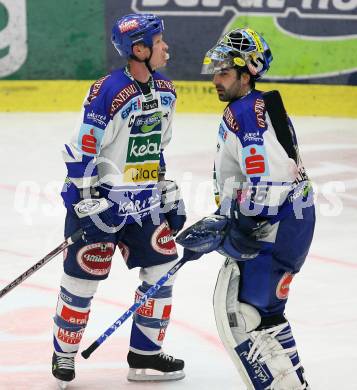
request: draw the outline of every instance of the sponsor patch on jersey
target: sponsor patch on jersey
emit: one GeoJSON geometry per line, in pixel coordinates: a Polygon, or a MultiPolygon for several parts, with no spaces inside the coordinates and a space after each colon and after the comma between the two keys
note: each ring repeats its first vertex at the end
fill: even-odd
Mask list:
{"type": "Polygon", "coordinates": [[[106,127],[107,123],[107,117],[108,116],[97,113],[96,113],[92,110],[86,114],[85,119],[85,123],[91,125],[98,125],[102,128],[104,129],[106,127]]]}
{"type": "Polygon", "coordinates": [[[135,120],[131,130],[131,135],[136,134],[145,134],[154,131],[161,131],[161,127],[162,113],[160,112],[154,112],[156,113],[138,116],[135,120]]]}
{"type": "Polygon", "coordinates": [[[88,321],[89,314],[89,310],[85,312],[79,312],[72,309],[64,305],[63,305],[60,316],[67,322],[77,325],[86,325],[88,321]]]}
{"type": "Polygon", "coordinates": [[[124,166],[123,182],[136,182],[134,183],[151,181],[158,182],[158,174],[159,164],[157,161],[156,163],[134,164],[128,164],[124,166]]]}
{"type": "Polygon", "coordinates": [[[130,253],[129,247],[122,242],[119,242],[118,245],[120,251],[125,262],[127,262],[129,257],[130,253]]]}
{"type": "Polygon", "coordinates": [[[155,100],[144,102],[142,103],[142,107],[143,111],[146,111],[156,109],[158,108],[158,101],[157,99],[153,99],[155,100]]]}
{"type": "Polygon", "coordinates": [[[170,94],[172,93],[167,93],[161,92],[160,97],[161,95],[161,105],[164,107],[171,107],[171,109],[174,105],[175,100],[174,95],[170,94]]]}
{"type": "Polygon", "coordinates": [[[175,242],[173,238],[171,230],[166,222],[164,222],[155,230],[152,236],[151,241],[151,245],[156,252],[166,255],[173,255],[177,253],[175,242]]]}
{"type": "Polygon", "coordinates": [[[91,90],[84,104],[84,106],[88,105],[98,96],[102,85],[106,79],[110,77],[110,75],[107,75],[99,79],[92,85],[91,90]]]}
{"type": "Polygon", "coordinates": [[[226,141],[228,133],[227,132],[222,125],[223,124],[220,124],[219,131],[219,138],[224,142],[226,141]]]}
{"type": "Polygon", "coordinates": [[[266,128],[265,115],[265,103],[263,99],[256,98],[254,105],[254,109],[256,116],[257,123],[260,128],[266,128]]]}
{"type": "Polygon", "coordinates": [[[110,270],[111,266],[112,259],[114,252],[114,244],[109,242],[105,243],[96,243],[85,246],[79,250],[76,257],[78,263],[82,270],[89,274],[98,276],[102,276],[108,274],[110,270]]]}
{"type": "Polygon", "coordinates": [[[282,277],[279,282],[276,289],[276,295],[278,299],[284,300],[288,298],[289,293],[290,285],[294,276],[294,275],[288,272],[286,272],[282,277]]]}
{"type": "Polygon", "coordinates": [[[234,132],[238,132],[239,130],[239,126],[230,108],[228,106],[224,111],[223,118],[225,121],[229,129],[233,131],[234,132]]]}
{"type": "Polygon", "coordinates": [[[254,132],[245,132],[243,137],[243,141],[244,143],[248,143],[263,144],[263,138],[261,133],[256,131],[254,132]]]}
{"type": "Polygon", "coordinates": [[[122,119],[126,119],[132,112],[136,112],[141,110],[141,102],[140,98],[136,98],[131,100],[130,100],[128,104],[124,105],[124,107],[120,110],[122,119]]]}
{"type": "Polygon", "coordinates": [[[78,144],[83,153],[83,154],[91,156],[97,155],[99,153],[99,149],[101,144],[104,133],[103,129],[97,127],[92,125],[83,123],[80,128],[78,139],[78,144]]]}
{"type": "Polygon", "coordinates": [[[127,157],[126,161],[132,163],[139,162],[143,162],[148,160],[153,161],[159,161],[160,157],[161,133],[157,134],[151,134],[147,136],[139,137],[130,137],[128,144],[127,157]]]}
{"type": "Polygon", "coordinates": [[[140,94],[141,94],[135,85],[136,84],[130,84],[121,90],[114,98],[111,105],[110,111],[110,115],[112,118],[115,114],[117,112],[134,96],[140,94]]]}
{"type": "Polygon", "coordinates": [[[171,81],[167,80],[155,80],[155,84],[158,89],[161,90],[172,91],[176,96],[176,93],[174,85],[171,81]]]}
{"type": "Polygon", "coordinates": [[[265,148],[263,145],[252,144],[243,148],[242,153],[243,165],[243,169],[247,176],[269,176],[269,168],[265,148]]]}

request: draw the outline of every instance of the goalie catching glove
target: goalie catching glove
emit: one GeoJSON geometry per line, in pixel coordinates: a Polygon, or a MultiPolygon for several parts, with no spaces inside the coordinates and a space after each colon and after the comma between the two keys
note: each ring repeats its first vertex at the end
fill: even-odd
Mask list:
{"type": "Polygon", "coordinates": [[[186,255],[190,252],[196,252],[196,256],[192,256],[192,260],[197,259],[206,253],[209,253],[216,250],[223,255],[238,260],[246,260],[254,258],[260,253],[265,243],[260,240],[268,236],[272,227],[266,220],[262,220],[258,217],[248,216],[244,215],[240,210],[236,202],[234,202],[231,218],[219,215],[212,215],[204,218],[193,225],[186,229],[176,238],[176,242],[181,245],[186,249],[186,255]]]}

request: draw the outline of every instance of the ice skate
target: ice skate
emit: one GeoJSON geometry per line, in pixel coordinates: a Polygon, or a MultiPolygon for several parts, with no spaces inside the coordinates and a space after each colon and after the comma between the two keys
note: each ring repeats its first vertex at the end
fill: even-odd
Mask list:
{"type": "Polygon", "coordinates": [[[183,370],[184,366],[184,361],[173,357],[162,352],[154,355],[143,355],[128,351],[127,359],[130,369],[127,378],[130,381],[162,381],[179,380],[184,378],[185,374],[183,370]]]}
{"type": "Polygon", "coordinates": [[[72,381],[75,377],[74,361],[74,357],[63,357],[59,356],[55,353],[53,353],[52,362],[52,372],[53,376],[57,379],[58,387],[63,390],[66,389],[70,381],[72,381]]]}

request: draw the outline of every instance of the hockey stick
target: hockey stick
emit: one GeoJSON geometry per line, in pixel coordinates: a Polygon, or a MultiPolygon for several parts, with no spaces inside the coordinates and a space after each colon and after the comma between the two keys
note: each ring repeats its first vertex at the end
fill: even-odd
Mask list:
{"type": "Polygon", "coordinates": [[[82,236],[83,232],[81,229],[68,238],[52,251],[26,271],[14,280],[0,291],[0,298],[1,298],[25,280],[34,273],[40,268],[51,260],[59,254],[69,246],[78,240],[82,236]]]}
{"type": "Polygon", "coordinates": [[[139,301],[134,304],[119,318],[95,341],[85,350],[80,353],[86,359],[116,330],[133,314],[143,305],[147,302],[146,301],[158,291],[166,281],[170,279],[190,258],[185,256],[180,260],[164,275],[141,297],[139,301]]]}

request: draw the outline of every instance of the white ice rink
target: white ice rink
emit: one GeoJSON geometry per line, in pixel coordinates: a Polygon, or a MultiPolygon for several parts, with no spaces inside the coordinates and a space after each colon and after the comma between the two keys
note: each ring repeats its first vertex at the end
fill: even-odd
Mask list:
{"type": "MultiPolygon", "coordinates": [[[[316,185],[318,218],[315,235],[310,254],[302,270],[292,283],[286,311],[294,332],[302,362],[312,390],[357,390],[357,119],[307,118],[293,118],[300,142],[303,160],[310,176],[316,185]]],[[[61,147],[70,137],[77,115],[72,113],[48,114],[1,114],[0,119],[1,170],[0,181],[0,290],[63,241],[63,222],[65,212],[58,193],[66,174],[61,155],[61,147]]],[[[223,259],[220,255],[210,254],[199,261],[187,264],[180,270],[174,290],[172,321],[167,333],[165,351],[185,359],[186,379],[177,382],[157,384],[156,389],[215,390],[245,389],[234,367],[220,343],[216,330],[211,302],[216,276],[223,259]]],[[[58,256],[48,264],[0,300],[0,390],[56,389],[56,384],[51,374],[52,338],[52,322],[61,275],[62,257],[58,256]]],[[[219,115],[189,115],[177,114],[173,140],[167,150],[168,178],[175,178],[182,183],[190,223],[215,210],[211,192],[211,169],[216,146],[216,136],[219,120],[219,115]]],[[[126,357],[131,320],[127,320],[87,361],[79,355],[77,361],[77,376],[70,389],[113,389],[145,390],[154,388],[154,384],[135,384],[126,381],[126,357]]],[[[116,252],[110,277],[101,283],[92,307],[90,320],[80,348],[85,349],[132,304],[134,291],[138,283],[137,270],[128,271],[120,255],[116,252]]]]}

